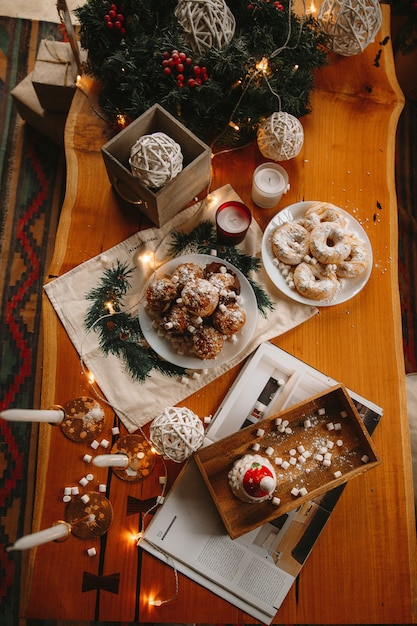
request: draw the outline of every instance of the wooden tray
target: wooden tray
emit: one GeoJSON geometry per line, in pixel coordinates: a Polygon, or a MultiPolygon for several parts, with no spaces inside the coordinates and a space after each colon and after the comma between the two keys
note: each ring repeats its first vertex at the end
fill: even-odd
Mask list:
{"type": "Polygon", "coordinates": [[[369,435],[352,401],[343,385],[338,385],[288,409],[270,416],[196,452],[194,456],[197,464],[230,536],[234,539],[316,497],[321,494],[380,464],[379,459],[369,435]],[[280,498],[280,504],[276,505],[270,500],[258,503],[245,503],[236,498],[229,487],[228,474],[234,462],[246,454],[259,454],[269,459],[276,471],[277,485],[273,496],[280,498]],[[289,462],[291,450],[296,450],[296,460],[301,454],[297,449],[300,445],[312,455],[302,463],[298,462],[286,469],[276,463],[277,457],[289,462]],[[314,458],[324,446],[331,454],[331,466],[327,467],[314,458]],[[288,421],[287,432],[280,432],[277,420],[288,421]],[[292,495],[293,488],[308,490],[304,495],[292,495]],[[253,449],[253,444],[259,444],[259,451],[253,449]],[[331,449],[327,447],[328,442],[334,445],[331,449]]]}

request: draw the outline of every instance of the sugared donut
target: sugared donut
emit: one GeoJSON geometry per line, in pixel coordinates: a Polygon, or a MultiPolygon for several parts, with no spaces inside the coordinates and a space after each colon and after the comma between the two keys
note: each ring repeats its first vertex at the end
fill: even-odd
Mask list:
{"type": "Polygon", "coordinates": [[[296,222],[285,222],[279,226],[272,232],[271,239],[271,244],[273,253],[277,259],[283,263],[290,265],[296,265],[302,261],[309,250],[309,242],[310,236],[308,231],[300,224],[296,222]]]}
{"type": "Polygon", "coordinates": [[[347,227],[347,220],[346,218],[338,207],[330,203],[322,202],[315,202],[310,205],[306,211],[304,219],[309,220],[313,219],[313,220],[317,219],[321,222],[334,222],[339,224],[343,227],[347,227]]]}
{"type": "Polygon", "coordinates": [[[206,279],[198,278],[186,284],[181,293],[182,305],[195,316],[207,317],[211,315],[217,307],[219,300],[219,290],[206,279]]]}
{"type": "Polygon", "coordinates": [[[198,357],[202,359],[213,359],[220,353],[223,348],[224,343],[224,339],[221,333],[211,326],[203,326],[194,333],[192,334],[191,338],[192,352],[198,357]]]}
{"type": "Polygon", "coordinates": [[[294,285],[298,293],[307,298],[314,300],[325,300],[333,298],[338,287],[338,280],[334,271],[322,266],[318,263],[310,263],[302,262],[295,268],[293,276],[294,285]]]}
{"type": "Polygon", "coordinates": [[[346,231],[336,223],[328,222],[323,222],[314,228],[310,235],[310,252],[321,264],[338,264],[342,261],[347,258],[351,250],[351,246],[350,239],[346,231]]]}
{"type": "Polygon", "coordinates": [[[236,303],[232,303],[227,305],[221,304],[214,313],[212,319],[213,326],[221,333],[228,336],[232,335],[240,331],[246,323],[246,314],[243,308],[236,303]]]}
{"type": "Polygon", "coordinates": [[[192,316],[185,308],[178,305],[174,304],[168,312],[162,317],[160,325],[161,329],[169,333],[176,334],[181,334],[185,333],[187,329],[192,323],[192,316]]]}
{"type": "Polygon", "coordinates": [[[177,295],[177,288],[170,278],[166,277],[160,277],[152,281],[147,287],[145,297],[150,310],[156,313],[162,313],[168,308],[177,295]]]}
{"type": "Polygon", "coordinates": [[[204,278],[203,268],[192,262],[182,263],[183,264],[178,265],[171,275],[171,280],[177,285],[179,292],[186,285],[188,281],[198,278],[204,278]]]}
{"type": "Polygon", "coordinates": [[[357,236],[351,236],[351,252],[346,258],[337,265],[336,270],[337,276],[341,278],[351,278],[361,275],[366,269],[369,262],[369,254],[366,246],[357,236]]]}

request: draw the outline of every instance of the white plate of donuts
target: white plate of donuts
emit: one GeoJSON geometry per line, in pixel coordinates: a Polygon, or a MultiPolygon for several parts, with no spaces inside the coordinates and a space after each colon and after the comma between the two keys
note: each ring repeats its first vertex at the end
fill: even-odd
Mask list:
{"type": "Polygon", "coordinates": [[[242,272],[228,262],[215,256],[200,254],[190,254],[172,259],[159,267],[145,286],[143,303],[139,308],[139,321],[143,335],[153,350],[162,358],[175,365],[194,370],[217,367],[234,359],[248,344],[252,338],[257,322],[257,301],[252,287],[242,272]]]}
{"type": "Polygon", "coordinates": [[[331,203],[318,201],[303,201],[289,206],[279,212],[269,223],[264,233],[262,243],[262,258],[265,269],[271,280],[280,291],[295,301],[316,306],[332,306],[349,300],[361,291],[366,284],[371,274],[373,261],[372,248],[368,236],[358,221],[347,212],[331,203]]]}

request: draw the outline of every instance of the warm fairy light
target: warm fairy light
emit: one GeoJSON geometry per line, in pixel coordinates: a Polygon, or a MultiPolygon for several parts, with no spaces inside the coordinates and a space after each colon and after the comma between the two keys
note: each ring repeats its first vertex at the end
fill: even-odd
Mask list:
{"type": "Polygon", "coordinates": [[[81,75],[77,75],[76,80],[76,86],[79,87],[81,83],[81,77],[82,79],[81,75]]]}
{"type": "Polygon", "coordinates": [[[138,546],[140,541],[143,536],[143,532],[139,531],[140,532],[133,533],[131,534],[131,538],[134,543],[138,546]]]}
{"type": "Polygon", "coordinates": [[[234,130],[238,132],[240,129],[240,127],[235,123],[231,120],[229,123],[229,126],[234,130]]]}
{"type": "Polygon", "coordinates": [[[153,251],[148,251],[138,257],[142,264],[145,265],[152,265],[155,261],[155,255],[153,251]]]}
{"type": "Polygon", "coordinates": [[[293,68],[293,72],[295,72],[299,69],[299,65],[297,64],[295,64],[293,68]]]}
{"type": "Polygon", "coordinates": [[[127,124],[126,116],[122,114],[117,114],[116,118],[118,127],[121,129],[125,128],[127,124]]]}
{"type": "Polygon", "coordinates": [[[316,11],[316,6],[315,8],[314,0],[312,0],[310,4],[309,8],[306,9],[306,13],[309,14],[314,14],[316,11]]]}
{"type": "Polygon", "coordinates": [[[153,446],[151,446],[150,451],[154,454],[160,455],[161,453],[153,446]]]}
{"type": "Polygon", "coordinates": [[[110,302],[106,302],[104,306],[108,311],[110,315],[114,315],[115,313],[115,311],[112,302],[108,301],[110,302]]]}
{"type": "Polygon", "coordinates": [[[89,371],[86,373],[87,379],[90,385],[93,385],[95,382],[95,377],[93,373],[89,371]]]}
{"type": "Polygon", "coordinates": [[[149,605],[157,607],[161,606],[163,602],[161,600],[157,600],[156,599],[152,600],[149,600],[149,605]]]}
{"type": "Polygon", "coordinates": [[[257,70],[262,72],[265,73],[267,72],[269,68],[269,64],[267,59],[264,56],[261,60],[256,63],[256,68],[257,70]]]}

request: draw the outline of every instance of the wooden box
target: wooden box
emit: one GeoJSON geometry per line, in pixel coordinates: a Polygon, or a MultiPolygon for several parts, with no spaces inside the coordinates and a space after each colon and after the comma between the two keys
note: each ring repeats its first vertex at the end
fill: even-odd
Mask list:
{"type": "Polygon", "coordinates": [[[352,401],[343,385],[338,385],[323,393],[315,396],[286,410],[266,418],[206,447],[202,448],[195,453],[196,462],[228,532],[232,540],[296,508],[331,489],[376,466],[380,461],[367,431],[352,401]],[[277,484],[273,497],[281,499],[278,506],[272,499],[257,503],[245,503],[234,497],[229,485],[228,474],[235,461],[247,454],[258,454],[268,459],[275,468],[277,484]],[[331,465],[327,468],[322,461],[315,458],[318,453],[324,456],[324,447],[331,456],[331,465]],[[277,464],[276,459],[288,462],[294,457],[297,463],[284,469],[282,464],[277,464]],[[305,456],[303,462],[299,461],[301,446],[311,454],[305,456]],[[286,431],[281,432],[282,426],[287,420],[286,431]],[[253,449],[254,444],[259,446],[259,452],[253,449]],[[294,488],[302,493],[292,493],[294,488]]]}
{"type": "Polygon", "coordinates": [[[204,189],[209,186],[211,163],[211,149],[188,130],[159,104],[155,104],[143,114],[102,147],[102,153],[110,182],[121,197],[127,201],[138,205],[138,209],[144,214],[156,225],[160,227],[180,211],[204,189]],[[183,156],[183,169],[175,178],[167,183],[160,190],[153,190],[145,185],[131,173],[129,162],[131,148],[140,137],[154,132],[163,132],[180,145],[183,156]]]}

